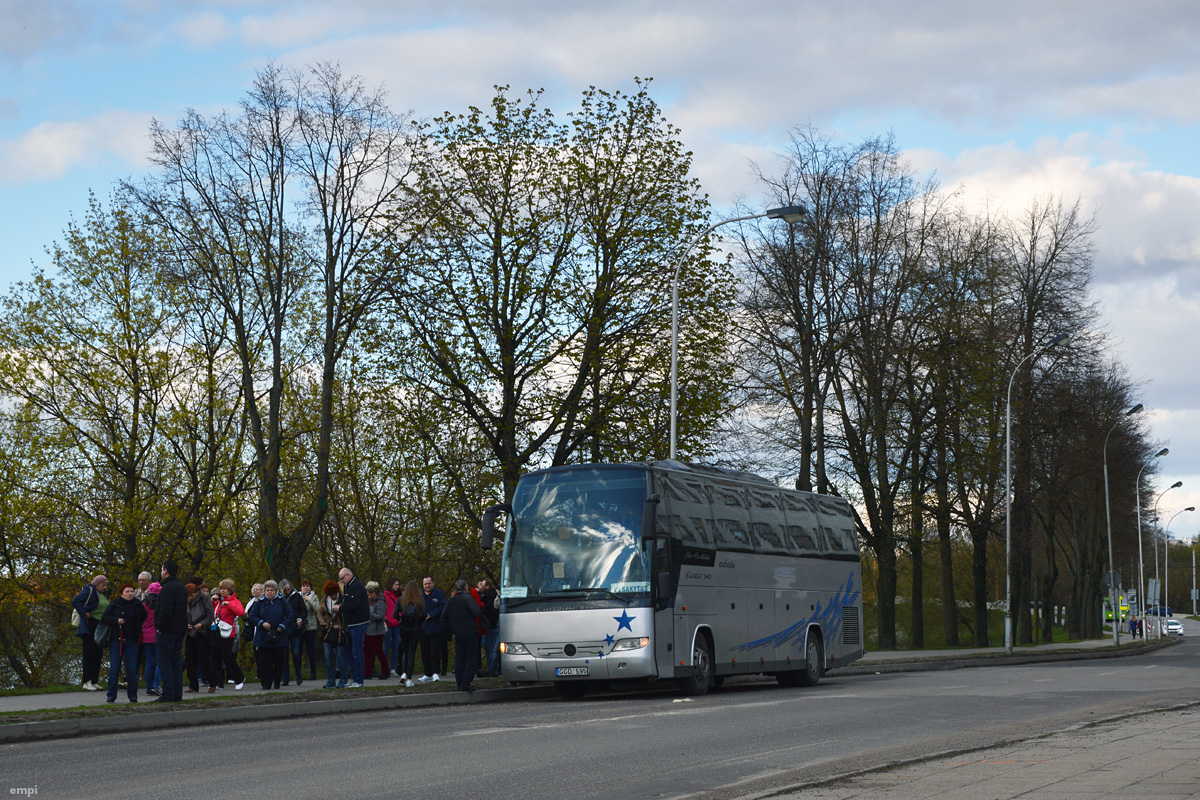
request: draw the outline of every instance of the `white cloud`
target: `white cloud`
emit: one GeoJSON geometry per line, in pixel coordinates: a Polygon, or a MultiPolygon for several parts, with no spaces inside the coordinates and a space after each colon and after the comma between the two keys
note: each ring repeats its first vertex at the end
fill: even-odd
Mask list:
{"type": "Polygon", "coordinates": [[[21,185],[60,178],[72,168],[80,166],[93,166],[108,159],[117,158],[126,169],[145,167],[148,148],[147,134],[151,115],[125,111],[111,111],[87,119],[64,122],[43,122],[14,140],[0,140],[0,182],[11,185],[21,185]]]}

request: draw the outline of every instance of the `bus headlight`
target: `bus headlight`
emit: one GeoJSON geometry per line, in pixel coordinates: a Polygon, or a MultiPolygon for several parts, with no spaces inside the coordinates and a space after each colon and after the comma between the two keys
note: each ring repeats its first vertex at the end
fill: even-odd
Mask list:
{"type": "Polygon", "coordinates": [[[499,649],[502,654],[515,655],[528,655],[529,651],[526,646],[520,643],[512,643],[500,642],[499,649]]]}
{"type": "Polygon", "coordinates": [[[639,638],[628,638],[617,641],[613,647],[613,652],[634,650],[643,648],[648,646],[649,642],[649,637],[643,637],[639,638]]]}

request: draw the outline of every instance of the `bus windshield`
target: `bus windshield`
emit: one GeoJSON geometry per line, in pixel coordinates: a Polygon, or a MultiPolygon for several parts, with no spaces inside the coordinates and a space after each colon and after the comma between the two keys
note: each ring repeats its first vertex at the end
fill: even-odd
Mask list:
{"type": "Polygon", "coordinates": [[[650,586],[640,531],[643,504],[646,497],[646,473],[639,469],[577,469],[533,474],[522,479],[514,496],[510,538],[506,547],[501,593],[507,598],[540,597],[560,595],[581,596],[589,590],[610,595],[649,594],[650,586]]]}

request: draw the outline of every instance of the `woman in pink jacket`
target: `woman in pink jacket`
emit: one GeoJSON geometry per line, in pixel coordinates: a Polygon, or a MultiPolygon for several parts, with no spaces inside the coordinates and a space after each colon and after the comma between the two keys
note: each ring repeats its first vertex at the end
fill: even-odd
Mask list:
{"type": "Polygon", "coordinates": [[[147,588],[144,602],[147,612],[142,629],[142,644],[145,650],[145,683],[148,695],[160,696],[161,672],[157,663],[157,655],[155,617],[155,612],[158,596],[161,590],[161,583],[153,582],[147,588]]]}
{"type": "Polygon", "coordinates": [[[234,581],[226,579],[219,583],[217,593],[213,595],[214,623],[218,629],[216,638],[217,646],[212,648],[211,668],[215,677],[211,687],[224,687],[227,679],[234,681],[236,691],[243,688],[245,676],[236,659],[236,648],[240,641],[238,619],[246,613],[243,605],[234,592],[235,586],[234,581]]]}

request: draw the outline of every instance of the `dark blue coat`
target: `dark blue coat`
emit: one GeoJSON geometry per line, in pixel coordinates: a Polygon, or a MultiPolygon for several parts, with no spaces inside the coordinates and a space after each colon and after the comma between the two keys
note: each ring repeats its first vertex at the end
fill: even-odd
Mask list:
{"type": "Polygon", "coordinates": [[[79,594],[72,599],[72,605],[78,613],[80,618],[80,625],[76,632],[79,636],[91,635],[88,626],[89,615],[97,606],[99,602],[99,593],[92,584],[88,583],[84,585],[79,594]]]}
{"type": "Polygon", "coordinates": [[[425,609],[427,616],[422,625],[422,632],[428,635],[434,635],[443,633],[445,629],[444,625],[443,614],[447,601],[446,596],[443,591],[435,586],[430,593],[424,595],[425,609]]]}
{"type": "Polygon", "coordinates": [[[293,618],[293,612],[288,601],[278,594],[271,600],[265,594],[254,603],[246,616],[255,629],[253,642],[255,647],[286,647],[288,643],[286,631],[288,622],[293,618]],[[277,641],[269,643],[266,638],[266,631],[262,627],[263,622],[267,622],[273,630],[281,631],[277,641]]]}

